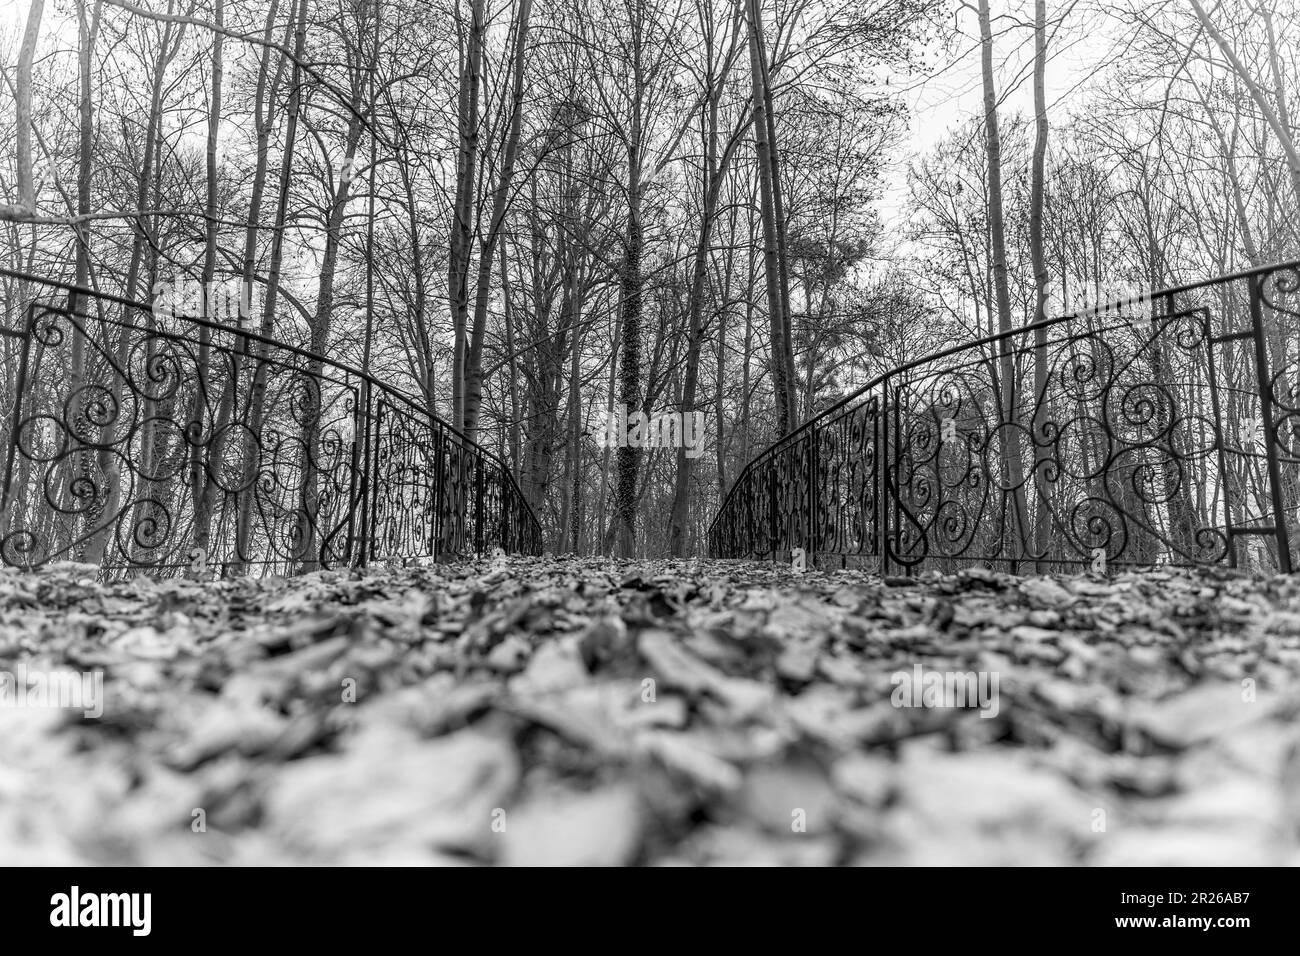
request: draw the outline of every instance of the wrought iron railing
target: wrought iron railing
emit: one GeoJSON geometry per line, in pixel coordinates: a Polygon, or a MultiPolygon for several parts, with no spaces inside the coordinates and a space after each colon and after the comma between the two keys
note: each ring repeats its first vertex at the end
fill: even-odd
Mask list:
{"type": "Polygon", "coordinates": [[[107,573],[292,573],[393,559],[444,558],[492,552],[541,553],[541,528],[504,463],[408,397],[360,370],[238,328],[202,319],[155,315],[148,305],[63,286],[62,302],[38,301],[27,307],[24,327],[2,333],[16,345],[17,363],[1,436],[5,452],[0,522],[0,564],[28,568],[63,559],[97,564],[107,573]]]}
{"type": "Polygon", "coordinates": [[[976,564],[1020,570],[1103,569],[1117,565],[1214,564],[1290,572],[1300,494],[1300,264],[1285,262],[1046,321],[941,352],[888,371],[776,442],[748,464],[731,487],[708,532],[712,556],[786,559],[802,548],[806,565],[869,566],[886,573],[957,569],[976,564]]]}

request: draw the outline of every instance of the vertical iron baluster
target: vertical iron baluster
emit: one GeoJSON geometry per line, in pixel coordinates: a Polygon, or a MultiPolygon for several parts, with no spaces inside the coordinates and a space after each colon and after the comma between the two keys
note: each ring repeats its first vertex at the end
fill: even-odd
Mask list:
{"type": "Polygon", "coordinates": [[[516,550],[510,537],[510,516],[514,506],[513,490],[509,486],[508,478],[504,466],[500,466],[501,493],[500,508],[500,521],[499,532],[502,550],[512,554],[516,550]]]}
{"type": "Polygon", "coordinates": [[[476,489],[474,530],[475,554],[481,556],[483,552],[484,510],[484,470],[485,462],[481,453],[476,450],[474,457],[475,467],[475,481],[476,489]]]}
{"type": "Polygon", "coordinates": [[[1254,276],[1249,283],[1252,332],[1255,349],[1257,388],[1263,422],[1267,464],[1275,526],[1274,530],[1278,553],[1278,566],[1281,573],[1290,573],[1292,569],[1289,547],[1289,537],[1283,503],[1276,428],[1273,416],[1270,367],[1264,335],[1261,289],[1262,277],[1254,276]]]}
{"type": "MultiPolygon", "coordinates": [[[[356,543],[356,552],[354,562],[358,567],[364,567],[367,563],[371,539],[372,539],[370,497],[372,486],[377,483],[372,480],[371,402],[372,398],[370,381],[368,376],[361,381],[359,406],[354,433],[362,436],[361,465],[359,479],[361,487],[360,496],[361,513],[360,518],[360,539],[356,543]]],[[[355,442],[354,445],[354,482],[358,479],[355,460],[355,442]]]]}
{"type": "Polygon", "coordinates": [[[771,554],[770,560],[777,561],[779,549],[777,510],[778,506],[778,475],[777,456],[771,454],[763,469],[767,501],[767,513],[765,517],[767,532],[766,543],[771,554]]]}
{"type": "Polygon", "coordinates": [[[881,577],[888,573],[888,498],[887,457],[889,444],[887,430],[889,405],[888,396],[891,379],[887,374],[880,385],[880,402],[874,424],[877,462],[872,478],[875,484],[875,499],[877,515],[874,539],[881,577]]]}
{"type": "Polygon", "coordinates": [[[21,424],[21,410],[26,391],[29,356],[36,318],[36,307],[34,303],[27,307],[28,317],[21,335],[22,347],[16,383],[9,441],[7,445],[3,488],[0,488],[0,563],[3,563],[3,544],[9,530],[14,461],[19,439],[19,431],[21,424]]]}
{"type": "MultiPolygon", "coordinates": [[[[435,559],[441,552],[443,525],[444,459],[450,456],[441,424],[435,422],[433,428],[435,474],[433,538],[430,550],[435,559]]],[[[448,468],[451,463],[447,461],[448,468]]]]}
{"type": "Polygon", "coordinates": [[[22,346],[14,397],[14,404],[7,447],[3,486],[0,490],[0,564],[7,563],[4,559],[4,542],[8,535],[10,520],[10,513],[13,503],[11,499],[13,480],[14,460],[19,440],[19,430],[21,423],[21,407],[26,391],[26,381],[28,370],[28,361],[35,319],[35,304],[27,306],[28,317],[21,334],[22,346]]]}
{"type": "Polygon", "coordinates": [[[808,526],[805,533],[807,541],[807,563],[809,568],[815,567],[815,556],[818,550],[818,544],[816,535],[818,495],[817,490],[817,460],[818,454],[817,431],[815,423],[809,427],[808,473],[809,491],[808,489],[809,515],[808,526]]]}

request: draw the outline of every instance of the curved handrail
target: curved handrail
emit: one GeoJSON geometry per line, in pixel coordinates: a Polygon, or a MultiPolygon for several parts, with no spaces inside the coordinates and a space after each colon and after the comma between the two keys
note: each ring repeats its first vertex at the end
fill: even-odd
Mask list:
{"type": "MultiPolygon", "coordinates": [[[[1252,279],[1282,270],[1300,273],[1300,260],[1288,260],[1253,267],[1216,277],[1164,288],[1134,296],[1114,299],[1080,310],[965,342],[928,354],[884,371],[774,441],[751,458],[732,481],[708,527],[707,536],[711,538],[738,489],[742,488],[753,471],[819,427],[840,416],[866,395],[886,383],[920,367],[957,355],[1000,345],[1005,347],[984,356],[984,360],[1008,354],[1005,343],[1031,336],[1040,331],[1069,324],[1087,316],[1100,316],[1121,311],[1137,302],[1173,301],[1179,295],[1244,279],[1252,279]]],[[[1132,321],[1123,321],[1116,327],[1131,327],[1132,321]]],[[[1110,331],[1105,328],[1096,331],[1110,331]]]]}
{"type": "MultiPolygon", "coordinates": [[[[752,466],[772,452],[797,437],[806,429],[829,417],[886,380],[930,362],[939,360],[961,352],[1010,339],[1024,334],[1070,322],[1086,316],[1111,311],[1134,301],[1133,296],[1122,299],[1113,299],[1097,306],[1018,327],[1014,329],[962,343],[927,355],[887,370],[774,441],[751,459],[732,482],[733,489],[752,466]]],[[[1279,269],[1300,267],[1300,260],[1289,260],[1243,270],[1210,279],[1162,289],[1148,294],[1149,299],[1163,298],[1192,291],[1216,284],[1252,277],[1279,269]]]]}
{"type": "MultiPolygon", "coordinates": [[[[70,298],[66,303],[51,301],[49,295],[34,294],[25,305],[32,311],[23,331],[10,333],[26,342],[33,335],[35,316],[42,310],[67,316],[77,325],[87,325],[92,321],[103,321],[127,334],[153,335],[179,342],[202,341],[195,329],[233,340],[238,349],[254,361],[268,361],[276,365],[308,365],[309,373],[319,381],[345,385],[348,379],[364,390],[366,407],[377,398],[434,430],[437,443],[448,442],[481,463],[480,467],[499,474],[500,486],[512,502],[511,507],[524,506],[517,519],[523,521],[531,538],[540,542],[541,524],[520,489],[515,475],[503,459],[437,415],[414,397],[347,362],[324,356],[242,327],[205,318],[169,312],[164,317],[177,320],[180,327],[158,328],[138,322],[134,313],[155,314],[149,304],[91,288],[18,271],[0,266],[0,276],[54,290],[70,298]],[[106,303],[124,308],[127,315],[99,318],[86,306],[88,302],[106,303]]],[[[18,441],[16,430],[10,441],[18,441]]]]}
{"type": "MultiPolygon", "coordinates": [[[[366,381],[369,385],[408,405],[414,410],[429,417],[487,458],[510,472],[503,460],[434,412],[422,407],[413,397],[377,379],[373,375],[345,362],[314,353],[307,349],[282,342],[253,331],[227,325],[207,319],[169,312],[165,317],[181,320],[192,325],[239,336],[266,346],[279,349],[310,361],[319,361],[366,381]]],[[[114,294],[98,292],[90,288],[22,273],[0,266],[0,276],[31,282],[89,298],[108,301],[125,308],[152,313],[154,306],[114,294]]],[[[117,324],[144,331],[151,331],[136,324],[112,320],[117,324]]],[[[93,318],[85,313],[76,313],[88,318],[93,318]]]]}

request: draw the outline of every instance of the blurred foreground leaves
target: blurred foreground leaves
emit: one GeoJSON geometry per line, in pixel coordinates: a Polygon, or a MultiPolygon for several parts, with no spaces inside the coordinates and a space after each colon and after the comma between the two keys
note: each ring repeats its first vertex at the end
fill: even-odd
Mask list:
{"type": "Polygon", "coordinates": [[[983,570],[886,581],[857,572],[795,573],[762,564],[515,559],[498,568],[484,563],[204,583],[175,580],[97,584],[89,568],[66,564],[36,574],[0,573],[0,669],[104,671],[104,713],[98,720],[64,709],[0,708],[0,863],[11,864],[1116,864],[1264,864],[1300,862],[1300,581],[1217,572],[1138,572],[1114,577],[1017,578],[983,570]],[[919,672],[996,675],[996,706],[895,707],[898,681],[919,672]]]}

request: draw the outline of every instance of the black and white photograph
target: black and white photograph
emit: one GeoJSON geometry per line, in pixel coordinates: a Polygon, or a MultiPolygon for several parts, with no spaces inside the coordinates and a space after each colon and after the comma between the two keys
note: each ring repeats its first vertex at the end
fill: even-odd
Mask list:
{"type": "Polygon", "coordinates": [[[0,0],[0,865],[6,881],[45,886],[22,922],[146,938],[170,906],[129,888],[200,878],[238,893],[233,868],[893,868],[920,895],[919,869],[1024,868],[1108,879],[1106,892],[1068,905],[1116,939],[1172,928],[1238,947],[1262,926],[1253,874],[1300,864],[1300,10],[1295,0],[0,0]]]}

